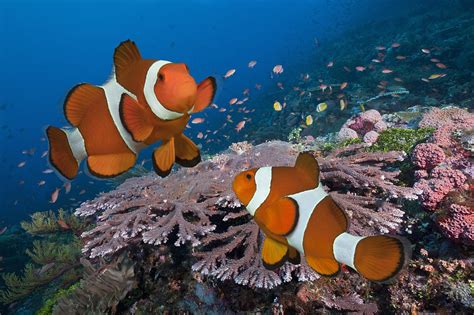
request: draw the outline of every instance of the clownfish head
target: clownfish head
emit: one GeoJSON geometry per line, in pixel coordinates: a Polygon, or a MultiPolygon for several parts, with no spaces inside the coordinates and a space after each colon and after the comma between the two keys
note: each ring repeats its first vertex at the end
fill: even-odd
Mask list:
{"type": "Polygon", "coordinates": [[[193,77],[190,75],[188,67],[182,63],[167,63],[160,68],[157,74],[157,79],[154,88],[154,92],[159,102],[168,110],[177,113],[186,114],[192,110],[197,97],[197,85],[193,77]]]}
{"type": "Polygon", "coordinates": [[[255,175],[258,169],[251,169],[240,173],[234,178],[233,185],[233,190],[240,201],[244,206],[247,206],[254,195],[256,190],[256,186],[255,175]]]}

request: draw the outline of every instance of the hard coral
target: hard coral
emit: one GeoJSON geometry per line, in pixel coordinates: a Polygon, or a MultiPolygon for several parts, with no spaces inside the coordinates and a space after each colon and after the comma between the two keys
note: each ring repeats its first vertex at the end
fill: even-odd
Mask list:
{"type": "Polygon", "coordinates": [[[437,144],[431,143],[422,143],[417,145],[412,154],[412,161],[418,168],[426,170],[430,170],[442,162],[447,158],[442,148],[440,148],[437,144]]]}
{"type": "Polygon", "coordinates": [[[447,213],[438,219],[438,224],[442,232],[446,235],[451,239],[474,247],[474,208],[466,206],[455,204],[451,204],[447,213]]]}

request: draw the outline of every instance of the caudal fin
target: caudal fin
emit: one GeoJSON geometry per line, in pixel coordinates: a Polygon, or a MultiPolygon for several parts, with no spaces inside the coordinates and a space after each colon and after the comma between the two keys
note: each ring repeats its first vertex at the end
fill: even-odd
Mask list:
{"type": "Polygon", "coordinates": [[[65,131],[56,127],[50,126],[46,129],[46,133],[49,141],[49,160],[52,166],[62,175],[68,179],[73,179],[77,175],[79,166],[77,161],[74,155],[68,139],[67,135],[65,131]]]}
{"type": "Polygon", "coordinates": [[[347,265],[358,271],[361,275],[371,281],[378,282],[385,282],[390,280],[395,277],[408,262],[411,255],[411,247],[409,242],[405,239],[400,237],[385,235],[362,237],[353,236],[347,233],[343,233],[336,238],[334,245],[334,252],[335,256],[338,261],[347,265]]]}

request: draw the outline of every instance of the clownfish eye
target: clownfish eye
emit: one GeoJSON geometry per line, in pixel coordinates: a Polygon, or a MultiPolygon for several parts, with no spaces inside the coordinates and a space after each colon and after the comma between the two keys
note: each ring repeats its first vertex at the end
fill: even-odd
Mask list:
{"type": "Polygon", "coordinates": [[[249,181],[252,177],[252,175],[250,174],[246,174],[246,177],[249,181]]]}
{"type": "Polygon", "coordinates": [[[159,81],[163,81],[164,79],[164,75],[160,73],[158,75],[158,79],[159,81]]]}

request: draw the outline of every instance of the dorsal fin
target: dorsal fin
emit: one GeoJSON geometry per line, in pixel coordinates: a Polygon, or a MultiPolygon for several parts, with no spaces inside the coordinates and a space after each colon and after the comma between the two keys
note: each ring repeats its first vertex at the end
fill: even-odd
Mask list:
{"type": "Polygon", "coordinates": [[[141,55],[135,43],[130,40],[126,40],[119,45],[115,50],[113,60],[114,58],[114,64],[117,81],[121,81],[120,77],[126,72],[130,65],[140,60],[141,60],[141,55]]]}
{"type": "Polygon", "coordinates": [[[315,180],[315,183],[316,187],[319,183],[320,177],[320,172],[319,165],[315,157],[308,152],[303,152],[298,155],[295,165],[295,168],[299,169],[309,176],[310,176],[310,178],[315,180]]]}

